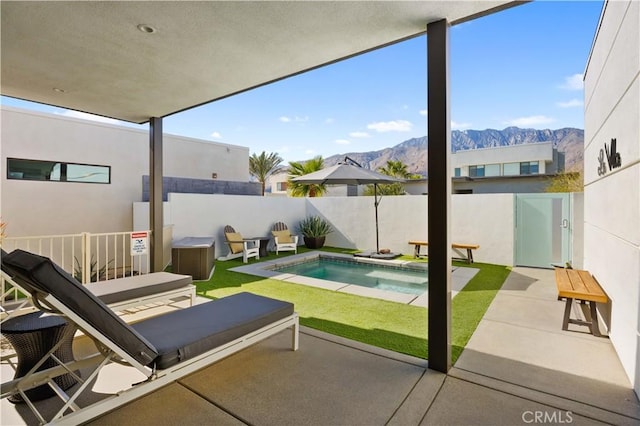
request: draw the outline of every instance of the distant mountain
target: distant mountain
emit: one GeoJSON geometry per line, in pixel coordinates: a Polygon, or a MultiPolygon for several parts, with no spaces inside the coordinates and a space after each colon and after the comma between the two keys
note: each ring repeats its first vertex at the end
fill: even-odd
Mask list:
{"type": "MultiPolygon", "coordinates": [[[[473,149],[506,146],[528,143],[552,142],[554,147],[565,154],[565,170],[582,170],[583,164],[583,153],[584,133],[583,129],[565,128],[554,130],[523,129],[515,127],[509,127],[502,130],[494,130],[496,129],[452,131],[452,152],[473,149]]],[[[375,151],[356,153],[356,152],[334,155],[325,159],[325,166],[334,165],[348,156],[367,168],[374,170],[385,165],[388,160],[399,160],[406,164],[410,172],[426,176],[427,172],[428,138],[424,137],[409,139],[393,147],[375,151]]]]}

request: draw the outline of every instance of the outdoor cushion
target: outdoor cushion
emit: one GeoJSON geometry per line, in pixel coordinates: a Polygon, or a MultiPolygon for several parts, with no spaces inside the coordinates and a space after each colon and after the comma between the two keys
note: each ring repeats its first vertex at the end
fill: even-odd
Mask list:
{"type": "Polygon", "coordinates": [[[48,258],[18,249],[8,254],[2,253],[1,268],[6,272],[19,284],[32,293],[38,294],[43,298],[50,294],[82,318],[102,334],[106,336],[134,359],[142,364],[147,365],[155,359],[157,355],[156,349],[147,340],[128,325],[105,304],[68,273],[62,269],[48,258]]]}
{"type": "Polygon", "coordinates": [[[158,351],[158,356],[155,360],[155,365],[160,369],[168,368],[180,362],[194,357],[293,314],[294,306],[290,303],[244,292],[194,306],[187,309],[179,310],[145,320],[131,325],[134,329],[150,341],[158,351]]]}
{"type": "Polygon", "coordinates": [[[243,238],[240,233],[225,233],[225,237],[227,241],[233,254],[242,252],[244,248],[244,243],[242,242],[243,238]]]}
{"type": "Polygon", "coordinates": [[[188,275],[184,275],[165,272],[156,272],[154,273],[146,274],[86,284],[85,287],[106,304],[111,304],[144,297],[157,293],[161,293],[184,287],[192,284],[192,277],[188,275]]]}
{"type": "Polygon", "coordinates": [[[273,236],[277,238],[279,244],[288,243],[292,243],[293,241],[291,237],[290,231],[286,230],[281,230],[283,231],[272,231],[273,236]]]}

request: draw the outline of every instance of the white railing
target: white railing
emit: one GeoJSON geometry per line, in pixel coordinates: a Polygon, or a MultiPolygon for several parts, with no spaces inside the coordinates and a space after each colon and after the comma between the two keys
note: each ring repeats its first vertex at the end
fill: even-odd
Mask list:
{"type": "MultiPolygon", "coordinates": [[[[4,237],[2,241],[2,249],[9,252],[19,248],[36,254],[48,257],[66,271],[83,283],[107,280],[131,275],[146,274],[150,272],[150,254],[148,247],[151,231],[139,232],[91,233],[22,237],[4,237]]],[[[1,302],[3,306],[6,300],[18,298],[17,290],[8,288],[4,279],[0,278],[2,286],[1,302]]]]}

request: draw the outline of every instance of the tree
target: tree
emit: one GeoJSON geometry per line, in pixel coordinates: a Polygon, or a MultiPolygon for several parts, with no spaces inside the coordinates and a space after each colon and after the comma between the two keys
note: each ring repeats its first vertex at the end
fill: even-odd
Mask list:
{"type": "Polygon", "coordinates": [[[324,160],[321,156],[317,156],[312,159],[305,162],[289,162],[289,168],[288,187],[290,195],[294,197],[311,197],[322,196],[327,190],[326,185],[312,184],[302,184],[292,181],[292,179],[301,176],[324,169],[324,160]]]}
{"type": "Polygon", "coordinates": [[[545,192],[583,192],[583,177],[581,171],[569,171],[555,176],[549,179],[549,183],[545,189],[545,192]]]}
{"type": "Polygon", "coordinates": [[[264,197],[265,191],[266,180],[275,172],[279,170],[279,166],[283,160],[277,153],[272,153],[268,154],[264,151],[259,155],[253,153],[249,159],[249,173],[253,176],[261,183],[262,194],[264,197]]]}
{"type": "MultiPolygon", "coordinates": [[[[399,160],[388,160],[385,166],[379,167],[376,172],[401,179],[418,179],[422,176],[408,172],[408,166],[399,160]]],[[[399,182],[388,184],[379,184],[376,192],[380,195],[404,195],[405,193],[404,187],[401,182],[399,182]]],[[[374,195],[373,185],[369,185],[365,188],[364,195],[374,195]]]]}

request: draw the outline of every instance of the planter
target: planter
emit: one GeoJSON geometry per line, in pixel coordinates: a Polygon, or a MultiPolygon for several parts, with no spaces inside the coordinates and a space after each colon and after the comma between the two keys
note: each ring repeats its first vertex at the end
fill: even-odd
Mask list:
{"type": "Polygon", "coordinates": [[[310,249],[318,249],[324,246],[326,236],[316,237],[310,237],[304,236],[304,238],[305,246],[310,249]]]}

